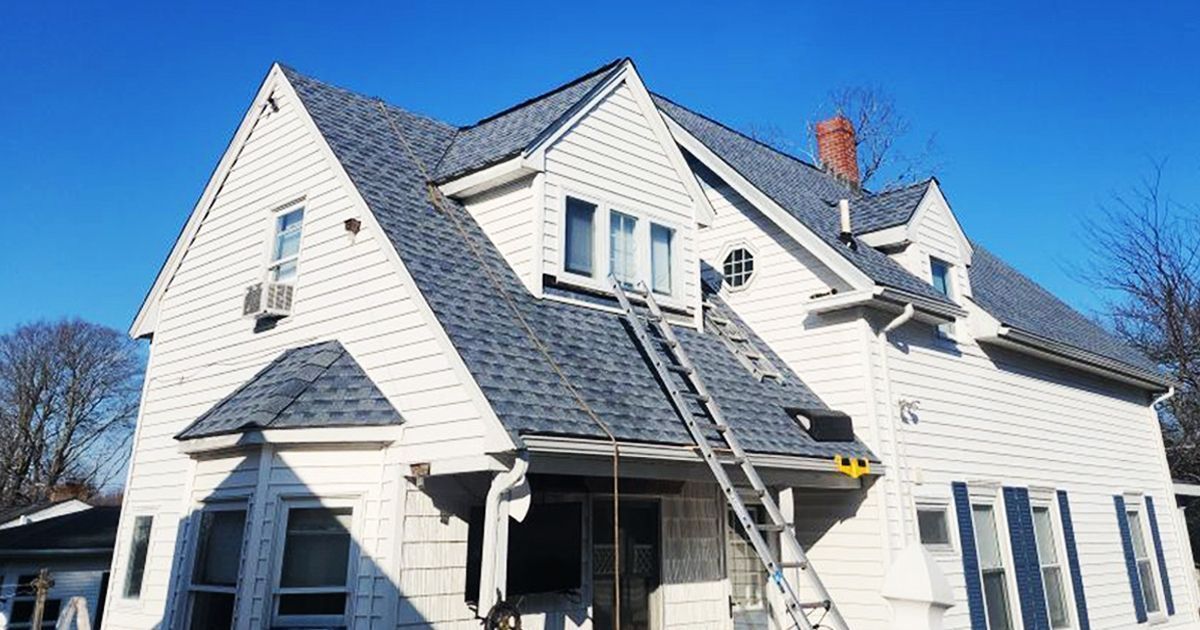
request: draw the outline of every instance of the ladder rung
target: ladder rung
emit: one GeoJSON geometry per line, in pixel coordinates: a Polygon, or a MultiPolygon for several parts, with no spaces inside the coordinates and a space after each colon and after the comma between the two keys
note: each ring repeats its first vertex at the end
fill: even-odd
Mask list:
{"type": "Polygon", "coordinates": [[[769,524],[760,524],[756,526],[759,531],[770,532],[781,532],[790,528],[792,526],[783,524],[767,523],[769,524]]]}
{"type": "Polygon", "coordinates": [[[688,375],[693,374],[695,369],[689,366],[679,365],[668,365],[667,368],[672,371],[683,374],[688,375]]]}
{"type": "Polygon", "coordinates": [[[639,315],[639,316],[651,323],[657,323],[663,321],[663,317],[650,313],[639,315]]]}
{"type": "Polygon", "coordinates": [[[777,563],[780,568],[788,569],[789,568],[796,568],[804,570],[808,568],[808,563],[801,561],[787,561],[777,563]]]}
{"type": "Polygon", "coordinates": [[[749,338],[745,335],[741,333],[736,333],[732,332],[727,334],[728,338],[732,341],[737,343],[741,343],[749,341],[749,338]]]}
{"type": "Polygon", "coordinates": [[[828,600],[822,600],[824,601],[812,602],[798,602],[798,607],[805,609],[828,609],[832,603],[828,600]]]}
{"type": "Polygon", "coordinates": [[[710,399],[709,395],[692,392],[682,392],[682,395],[693,399],[699,402],[704,403],[708,402],[710,399]]]}
{"type": "Polygon", "coordinates": [[[726,326],[731,322],[727,319],[716,315],[710,315],[709,318],[713,323],[722,326],[726,326]]]}

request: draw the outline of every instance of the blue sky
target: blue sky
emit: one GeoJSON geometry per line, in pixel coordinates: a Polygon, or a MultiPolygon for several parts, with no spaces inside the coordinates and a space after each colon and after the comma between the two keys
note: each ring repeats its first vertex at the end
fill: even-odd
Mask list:
{"type": "Polygon", "coordinates": [[[633,56],[650,88],[739,128],[774,126],[799,142],[829,90],[845,85],[876,84],[890,92],[912,123],[914,141],[936,132],[943,186],[969,234],[1085,311],[1098,305],[1096,294],[1067,270],[1085,251],[1080,222],[1111,194],[1138,181],[1153,159],[1168,158],[1167,184],[1174,197],[1200,203],[1200,8],[1194,3],[1089,3],[1085,12],[1060,3],[1010,2],[988,9],[973,3],[742,3],[738,9],[702,3],[604,2],[573,9],[560,2],[486,3],[479,6],[396,2],[376,6],[341,3],[109,4],[26,3],[6,6],[0,21],[0,216],[0,330],[31,319],[76,315],[121,328],[128,325],[271,61],[283,60],[304,72],[452,122],[468,123],[619,56],[633,56]]]}

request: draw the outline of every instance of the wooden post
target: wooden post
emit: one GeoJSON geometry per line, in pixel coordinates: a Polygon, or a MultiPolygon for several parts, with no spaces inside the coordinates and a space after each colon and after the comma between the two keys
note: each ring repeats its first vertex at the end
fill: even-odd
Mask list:
{"type": "Polygon", "coordinates": [[[44,568],[39,570],[37,577],[29,584],[35,590],[35,602],[31,620],[31,628],[37,630],[42,628],[45,604],[49,590],[53,587],[54,582],[49,576],[49,571],[44,568]]]}

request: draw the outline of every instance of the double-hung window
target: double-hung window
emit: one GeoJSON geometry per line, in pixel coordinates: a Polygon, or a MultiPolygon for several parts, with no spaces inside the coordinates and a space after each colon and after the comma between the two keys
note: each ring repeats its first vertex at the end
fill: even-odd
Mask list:
{"type": "Polygon", "coordinates": [[[275,230],[271,253],[271,258],[268,268],[268,278],[271,282],[288,283],[293,283],[297,275],[298,256],[304,216],[304,209],[302,207],[292,209],[275,217],[275,230]]]}
{"type": "Polygon", "coordinates": [[[1071,626],[1066,597],[1066,590],[1050,507],[1034,505],[1031,510],[1039,562],[1042,575],[1050,623],[1052,628],[1067,628],[1071,626]]]}
{"type": "Polygon", "coordinates": [[[1131,509],[1126,512],[1133,547],[1139,581],[1147,613],[1153,614],[1161,611],[1151,558],[1149,554],[1139,510],[1131,509]]]}
{"type": "Polygon", "coordinates": [[[995,511],[993,505],[977,504],[972,506],[973,522],[984,596],[988,630],[1012,630],[1013,626],[1010,612],[1006,571],[995,511]]]}
{"type": "Polygon", "coordinates": [[[936,291],[946,297],[952,297],[951,264],[936,258],[930,258],[931,282],[936,291]]]}
{"type": "Polygon", "coordinates": [[[232,627],[247,512],[243,506],[233,507],[212,507],[205,510],[199,515],[195,554],[189,591],[190,595],[189,630],[222,630],[232,627]]]}
{"type": "Polygon", "coordinates": [[[352,509],[348,507],[314,507],[295,505],[287,513],[282,556],[275,594],[275,625],[290,627],[316,626],[321,627],[344,626],[348,601],[351,552],[351,525],[352,509]]]}
{"type": "Polygon", "coordinates": [[[638,282],[638,267],[637,263],[638,253],[636,234],[637,226],[637,219],[630,215],[615,211],[610,211],[610,273],[625,286],[631,288],[638,282]]]}

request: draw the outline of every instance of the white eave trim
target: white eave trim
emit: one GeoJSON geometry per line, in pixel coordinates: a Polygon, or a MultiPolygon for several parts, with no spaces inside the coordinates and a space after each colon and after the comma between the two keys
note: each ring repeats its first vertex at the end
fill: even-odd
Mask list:
{"type": "Polygon", "coordinates": [[[904,247],[918,239],[917,228],[931,205],[935,195],[939,199],[947,210],[962,256],[962,262],[966,265],[971,265],[974,251],[952,208],[942,192],[936,179],[929,182],[924,194],[909,219],[904,223],[855,235],[861,241],[875,248],[904,247]]]}
{"type": "Polygon", "coordinates": [[[1152,391],[1167,391],[1172,385],[1169,379],[1127,366],[1119,362],[1076,347],[1052,340],[1005,325],[1000,325],[994,334],[976,338],[979,342],[992,344],[1122,382],[1152,391]]]}
{"type": "Polygon", "coordinates": [[[178,444],[179,452],[189,455],[235,450],[269,444],[274,446],[317,445],[340,445],[373,448],[381,448],[396,442],[402,435],[402,425],[385,426],[296,428],[288,429],[270,429],[182,440],[178,444]]]}
{"type": "Polygon", "coordinates": [[[619,69],[612,72],[606,80],[594,87],[588,96],[531,142],[524,152],[525,163],[540,169],[545,163],[545,152],[580,120],[593,110],[597,103],[623,83],[627,84],[634,98],[692,200],[696,213],[694,219],[701,227],[710,225],[715,217],[715,211],[686,161],[667,123],[667,119],[654,103],[631,60],[623,60],[619,69]]]}
{"type": "Polygon", "coordinates": [[[462,199],[485,191],[540,172],[539,169],[533,168],[522,156],[518,155],[498,163],[437,185],[439,189],[445,196],[462,199]]]}
{"type": "Polygon", "coordinates": [[[199,227],[222,187],[250,134],[256,125],[281,80],[286,84],[279,64],[273,64],[260,86],[255,97],[212,173],[207,184],[146,296],[129,330],[129,334],[136,339],[152,335],[157,324],[158,310],[162,295],[179,266],[199,227]]]}
{"type": "Polygon", "coordinates": [[[871,289],[865,289],[839,293],[811,300],[807,304],[810,313],[824,314],[859,307],[867,307],[889,312],[900,313],[907,304],[912,304],[917,313],[917,319],[936,324],[947,323],[968,315],[967,311],[955,306],[934,301],[906,292],[886,287],[876,287],[871,289]]]}
{"type": "MultiPolygon", "coordinates": [[[[611,457],[613,450],[612,443],[606,440],[552,436],[525,435],[523,440],[530,454],[556,454],[561,455],[611,457]]],[[[704,464],[704,460],[694,446],[654,444],[629,442],[618,442],[621,459],[631,459],[675,463],[704,464]]],[[[755,453],[749,453],[749,460],[758,468],[832,473],[841,474],[832,458],[824,458],[755,453]]],[[[723,464],[731,466],[736,465],[731,455],[718,455],[723,464]]],[[[872,474],[882,474],[883,470],[877,463],[872,463],[872,474]]]]}

